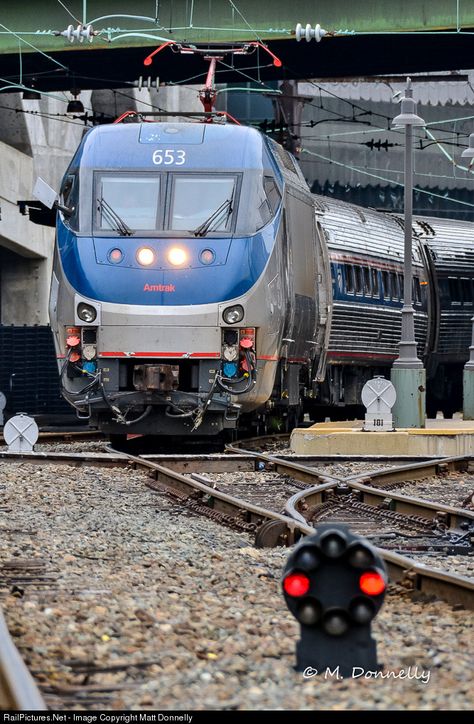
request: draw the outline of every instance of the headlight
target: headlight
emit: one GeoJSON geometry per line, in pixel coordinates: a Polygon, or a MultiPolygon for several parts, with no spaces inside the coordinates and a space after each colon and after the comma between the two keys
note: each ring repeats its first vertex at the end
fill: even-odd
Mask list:
{"type": "Polygon", "coordinates": [[[228,324],[235,324],[239,322],[243,319],[244,315],[244,308],[240,305],[236,305],[231,307],[226,308],[223,313],[223,317],[224,321],[228,324]]]}
{"type": "Polygon", "coordinates": [[[172,247],[169,251],[167,256],[170,263],[175,266],[180,266],[184,264],[187,260],[187,254],[185,250],[181,248],[177,247],[172,247]]]}
{"type": "Polygon", "coordinates": [[[93,323],[97,316],[97,310],[92,306],[84,303],[80,303],[77,307],[77,316],[83,321],[87,323],[93,323]]]}
{"type": "Polygon", "coordinates": [[[155,255],[154,251],[150,248],[146,247],[141,247],[137,252],[136,257],[140,265],[147,266],[152,265],[155,260],[155,255]]]}

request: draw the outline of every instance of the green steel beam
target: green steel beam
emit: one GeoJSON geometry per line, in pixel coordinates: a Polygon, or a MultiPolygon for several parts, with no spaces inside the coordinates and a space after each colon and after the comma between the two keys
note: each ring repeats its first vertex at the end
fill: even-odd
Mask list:
{"type": "MultiPolygon", "coordinates": [[[[48,53],[67,50],[88,49],[104,49],[108,44],[112,47],[139,47],[159,44],[160,38],[194,42],[252,40],[290,39],[297,23],[311,23],[313,27],[318,23],[329,32],[346,31],[360,33],[431,32],[442,30],[455,32],[474,27],[474,2],[467,0],[354,0],[303,0],[297,3],[280,0],[260,1],[246,0],[137,0],[132,3],[128,0],[67,0],[62,4],[57,0],[23,0],[18,3],[3,3],[0,12],[0,54],[17,54],[20,46],[23,53],[38,50],[48,53]],[[101,34],[90,43],[71,43],[63,37],[53,35],[54,31],[63,32],[70,23],[75,27],[80,23],[90,23],[101,34]],[[144,16],[144,19],[132,19],[129,15],[144,16]]],[[[334,42],[331,38],[324,38],[323,43],[334,42]]]]}

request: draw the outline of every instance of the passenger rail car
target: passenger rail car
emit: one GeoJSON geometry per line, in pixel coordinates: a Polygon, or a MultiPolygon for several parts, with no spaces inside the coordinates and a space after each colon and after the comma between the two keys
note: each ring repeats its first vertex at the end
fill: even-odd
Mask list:
{"type": "MultiPolygon", "coordinates": [[[[107,432],[170,435],[215,435],[237,426],[240,418],[264,421],[281,414],[290,427],[306,407],[358,404],[363,383],[377,371],[384,371],[397,355],[402,298],[403,222],[398,217],[311,195],[295,159],[283,148],[254,129],[214,123],[131,123],[97,127],[87,132],[66,173],[60,193],[50,310],[63,393],[79,414],[107,432]]],[[[416,222],[413,264],[416,333],[419,353],[431,364],[434,375],[442,364],[459,364],[467,357],[469,301],[451,304],[454,277],[459,281],[463,301],[470,285],[472,310],[473,246],[471,224],[424,219],[416,222]],[[457,330],[455,339],[445,333],[454,324],[457,330]]]]}

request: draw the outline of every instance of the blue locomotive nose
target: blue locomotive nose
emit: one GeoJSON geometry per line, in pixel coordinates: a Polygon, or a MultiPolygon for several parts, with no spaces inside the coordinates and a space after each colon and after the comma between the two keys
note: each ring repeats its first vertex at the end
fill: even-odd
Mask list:
{"type": "Polygon", "coordinates": [[[281,177],[260,134],[252,129],[156,123],[95,128],[85,137],[65,178],[62,191],[64,206],[75,209],[74,215],[58,218],[58,246],[65,275],[78,293],[98,301],[132,305],[171,306],[222,302],[243,295],[253,286],[262,274],[273,251],[281,217],[281,177]]]}
{"type": "Polygon", "coordinates": [[[154,238],[134,236],[120,241],[121,260],[117,264],[110,255],[117,247],[117,240],[103,237],[82,236],[78,238],[60,221],[58,225],[58,246],[61,256],[64,272],[70,283],[81,295],[98,301],[124,304],[169,306],[212,303],[229,300],[245,294],[256,282],[263,272],[274,244],[280,220],[279,213],[271,223],[253,236],[226,238],[212,238],[212,246],[215,256],[213,263],[203,263],[200,258],[203,250],[211,246],[211,239],[180,239],[179,248],[184,248],[188,257],[182,266],[173,266],[168,260],[167,252],[176,242],[166,237],[154,238]],[[137,252],[145,247],[152,249],[156,258],[146,267],[137,260],[137,252]]]}

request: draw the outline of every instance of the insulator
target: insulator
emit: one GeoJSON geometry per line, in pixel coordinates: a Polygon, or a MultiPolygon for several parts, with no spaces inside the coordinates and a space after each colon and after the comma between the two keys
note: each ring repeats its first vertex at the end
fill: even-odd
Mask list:
{"type": "Polygon", "coordinates": [[[64,37],[72,43],[76,40],[83,44],[84,39],[91,43],[93,38],[96,34],[91,23],[86,26],[79,24],[75,30],[72,24],[59,34],[64,37]]]}
{"type": "Polygon", "coordinates": [[[308,43],[314,38],[316,42],[320,42],[322,38],[327,34],[327,31],[321,28],[320,23],[316,24],[315,29],[312,28],[311,24],[306,24],[305,28],[299,23],[297,23],[295,31],[295,36],[298,43],[304,38],[308,43]]]}
{"type": "Polygon", "coordinates": [[[85,26],[82,27],[81,34],[89,43],[92,43],[93,39],[95,33],[94,32],[93,27],[90,23],[89,25],[85,26]]]}

